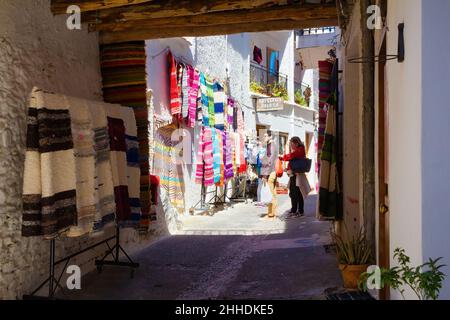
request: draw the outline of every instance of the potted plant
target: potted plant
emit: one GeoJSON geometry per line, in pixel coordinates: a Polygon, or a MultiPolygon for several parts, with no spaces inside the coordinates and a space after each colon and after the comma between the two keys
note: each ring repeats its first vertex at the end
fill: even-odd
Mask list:
{"type": "Polygon", "coordinates": [[[441,270],[445,265],[439,264],[442,257],[435,259],[430,259],[422,265],[414,267],[410,267],[410,257],[406,255],[405,250],[398,247],[394,252],[394,259],[396,259],[398,266],[389,269],[381,268],[379,275],[379,279],[376,279],[376,271],[363,273],[360,277],[359,286],[363,291],[367,291],[370,281],[371,286],[375,285],[374,281],[379,281],[379,289],[383,289],[386,285],[400,292],[401,296],[405,299],[404,293],[405,287],[409,287],[419,300],[434,300],[438,299],[442,283],[446,276],[441,270]]]}
{"type": "Polygon", "coordinates": [[[366,237],[365,232],[361,228],[357,235],[348,236],[339,235],[332,231],[332,238],[336,247],[336,251],[339,263],[339,268],[343,278],[345,289],[358,290],[358,281],[363,273],[367,271],[367,269],[372,261],[372,252],[370,244],[366,237]]]}

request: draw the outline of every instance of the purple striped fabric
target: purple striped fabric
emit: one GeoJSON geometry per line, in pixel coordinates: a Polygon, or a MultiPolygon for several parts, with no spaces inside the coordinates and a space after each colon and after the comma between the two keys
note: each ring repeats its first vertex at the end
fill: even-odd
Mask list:
{"type": "Polygon", "coordinates": [[[202,127],[197,158],[196,179],[196,183],[201,184],[203,183],[205,186],[209,186],[214,185],[213,155],[212,132],[211,128],[207,127],[202,127]]]}
{"type": "Polygon", "coordinates": [[[198,71],[192,67],[188,65],[188,83],[189,89],[188,112],[188,117],[187,121],[188,127],[189,127],[193,128],[195,125],[197,104],[197,100],[199,89],[199,79],[200,75],[198,71]]]}

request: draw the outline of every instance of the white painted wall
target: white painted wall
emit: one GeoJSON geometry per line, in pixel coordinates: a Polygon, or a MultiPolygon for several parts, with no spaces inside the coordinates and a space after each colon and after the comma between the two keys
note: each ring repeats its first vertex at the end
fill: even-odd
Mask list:
{"type": "MultiPolygon", "coordinates": [[[[397,0],[388,2],[388,14],[387,21],[389,29],[387,36],[387,53],[397,52],[397,24],[405,22],[405,46],[406,56],[403,64],[393,60],[387,64],[387,73],[389,120],[389,161],[390,237],[391,265],[395,265],[392,259],[392,251],[398,247],[404,248],[411,259],[412,264],[418,265],[422,262],[424,253],[422,247],[424,243],[432,243],[424,237],[422,218],[431,214],[446,215],[442,212],[425,212],[422,196],[425,187],[431,187],[433,191],[437,191],[436,186],[423,184],[424,173],[430,174],[437,167],[429,168],[424,172],[425,165],[424,161],[431,162],[441,156],[436,157],[431,154],[425,155],[431,159],[422,158],[422,145],[433,142],[423,140],[425,132],[422,126],[423,102],[427,98],[421,88],[432,90],[432,86],[437,84],[434,77],[432,84],[426,85],[423,76],[428,75],[429,71],[425,72],[424,57],[421,49],[425,44],[423,35],[422,14],[422,3],[428,1],[414,0],[397,0]]],[[[401,295],[392,291],[392,298],[399,299],[401,295]]],[[[432,104],[427,104],[427,108],[444,108],[432,104]]],[[[408,298],[415,297],[409,292],[408,298]]],[[[433,225],[426,223],[427,229],[433,225]]],[[[438,118],[443,115],[435,114],[438,118]]],[[[434,207],[427,201],[428,206],[434,207]]],[[[440,246],[448,242],[441,242],[440,246]]],[[[434,174],[441,174],[441,168],[439,172],[434,174]]],[[[437,136],[432,137],[439,140],[437,136]]]]}
{"type": "MultiPolygon", "coordinates": [[[[422,258],[426,260],[430,258],[444,257],[444,263],[450,266],[450,248],[448,244],[450,240],[450,185],[450,143],[448,139],[450,135],[450,114],[448,94],[450,87],[450,61],[447,56],[450,51],[450,42],[447,34],[450,29],[450,0],[437,0],[433,1],[421,1],[422,9],[422,51],[422,108],[421,112],[422,140],[421,160],[422,164],[421,170],[422,182],[422,258]]],[[[442,290],[440,298],[445,299],[450,299],[450,278],[447,277],[442,290]]],[[[446,267],[443,272],[450,275],[450,268],[446,267]]],[[[407,29],[411,28],[411,23],[405,21],[407,29]]],[[[407,38],[409,42],[415,42],[414,38],[407,38]]],[[[409,54],[408,48],[405,54],[409,54]]]]}

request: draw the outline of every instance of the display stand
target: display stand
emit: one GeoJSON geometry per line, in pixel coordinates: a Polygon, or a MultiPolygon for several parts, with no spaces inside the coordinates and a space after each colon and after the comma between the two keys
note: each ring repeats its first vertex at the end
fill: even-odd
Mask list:
{"type": "Polygon", "coordinates": [[[235,183],[236,181],[238,182],[234,184],[238,186],[237,187],[234,193],[230,198],[230,201],[237,202],[243,202],[247,203],[247,183],[247,176],[245,175],[240,175],[242,176],[237,176],[235,179],[235,183]],[[242,182],[241,183],[240,179],[243,178],[244,184],[242,188],[242,191],[240,186],[242,182]]]}
{"type": "Polygon", "coordinates": [[[109,249],[107,253],[103,257],[101,260],[95,260],[95,264],[99,273],[101,273],[104,265],[127,267],[131,268],[131,278],[133,278],[135,269],[139,267],[139,263],[135,263],[126,252],[120,244],[120,227],[116,226],[115,246],[110,247],[108,242],[106,242],[109,249]],[[124,254],[128,261],[129,262],[124,262],[119,260],[120,254],[120,250],[124,254]],[[104,260],[110,255],[112,254],[113,260],[104,260]]]}
{"type": "Polygon", "coordinates": [[[36,299],[40,300],[45,299],[54,299],[55,294],[58,287],[64,289],[60,284],[63,275],[71,259],[79,255],[103,244],[115,238],[115,236],[111,237],[90,246],[82,250],[56,261],[56,239],[51,239],[50,242],[49,265],[49,274],[46,280],[43,281],[31,294],[22,296],[24,300],[32,300],[36,299]],[[48,283],[48,296],[38,296],[37,293],[48,283]],[[64,262],[66,262],[58,278],[56,278],[56,266],[64,262]]]}

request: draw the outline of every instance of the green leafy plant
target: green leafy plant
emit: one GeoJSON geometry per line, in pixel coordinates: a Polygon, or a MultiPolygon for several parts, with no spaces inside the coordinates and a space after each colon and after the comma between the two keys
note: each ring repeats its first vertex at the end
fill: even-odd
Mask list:
{"type": "Polygon", "coordinates": [[[336,250],[338,258],[340,264],[349,265],[364,265],[369,264],[372,260],[372,253],[370,244],[363,229],[360,229],[357,234],[349,238],[339,235],[333,231],[331,234],[333,241],[336,246],[336,250]]]}
{"type": "MultiPolygon", "coordinates": [[[[442,283],[446,276],[443,272],[439,271],[446,265],[440,265],[439,262],[443,258],[441,257],[434,260],[430,258],[426,263],[416,267],[410,267],[410,257],[405,254],[405,249],[397,248],[394,252],[394,259],[398,261],[398,266],[388,269],[381,268],[380,280],[381,288],[383,288],[387,285],[393,289],[398,290],[404,299],[405,287],[409,287],[412,290],[419,300],[436,300],[439,296],[440,289],[442,288],[442,283]]],[[[372,271],[374,272],[361,274],[359,281],[359,285],[360,290],[367,291],[367,285],[368,279],[374,277],[376,271],[372,271]]]]}
{"type": "Polygon", "coordinates": [[[257,93],[264,94],[266,93],[266,89],[260,84],[257,82],[253,81],[251,82],[250,83],[250,90],[257,93]]]}
{"type": "Polygon", "coordinates": [[[307,106],[307,103],[305,98],[304,98],[302,93],[300,89],[296,90],[294,97],[296,103],[303,106],[307,106]]]}
{"type": "Polygon", "coordinates": [[[276,83],[272,85],[267,85],[267,91],[271,93],[269,94],[274,97],[280,97],[284,99],[286,101],[289,99],[287,90],[285,86],[283,84],[279,83],[276,83]]]}

